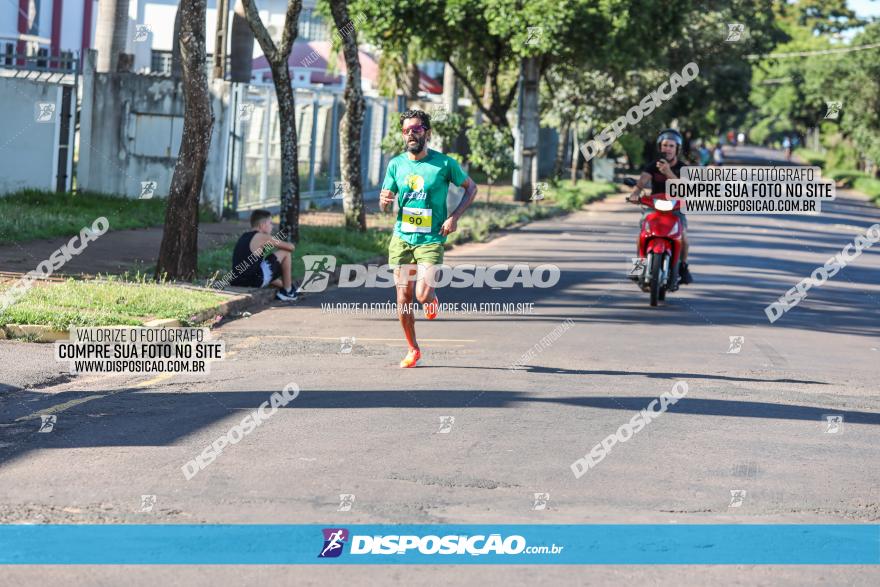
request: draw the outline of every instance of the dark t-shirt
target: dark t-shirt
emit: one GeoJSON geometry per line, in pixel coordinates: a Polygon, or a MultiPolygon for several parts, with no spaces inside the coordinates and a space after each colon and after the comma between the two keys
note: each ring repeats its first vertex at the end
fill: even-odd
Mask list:
{"type": "Polygon", "coordinates": [[[229,282],[233,285],[247,287],[259,287],[263,281],[263,274],[260,265],[262,258],[262,254],[253,254],[250,248],[250,244],[253,237],[257,231],[250,231],[243,234],[239,239],[234,247],[232,263],[233,271],[233,279],[229,282]]]}
{"type": "MultiPolygon", "coordinates": [[[[658,170],[657,166],[657,162],[661,160],[659,158],[652,161],[644,167],[642,171],[651,175],[651,194],[666,193],[666,183],[667,177],[658,170]]],[[[677,159],[675,164],[670,166],[671,171],[677,177],[681,178],[681,168],[686,165],[681,159],[677,159]]]]}

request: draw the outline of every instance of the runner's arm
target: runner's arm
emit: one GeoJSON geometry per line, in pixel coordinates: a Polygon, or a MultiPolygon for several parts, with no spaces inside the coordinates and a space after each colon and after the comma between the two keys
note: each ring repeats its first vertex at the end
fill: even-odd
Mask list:
{"type": "Polygon", "coordinates": [[[380,210],[386,212],[389,206],[393,203],[398,191],[398,190],[395,178],[396,170],[396,159],[392,159],[387,168],[385,177],[383,181],[379,200],[380,210]]]}
{"type": "Polygon", "coordinates": [[[389,189],[382,189],[380,192],[380,209],[383,211],[387,211],[388,206],[393,203],[396,194],[389,189]]]}

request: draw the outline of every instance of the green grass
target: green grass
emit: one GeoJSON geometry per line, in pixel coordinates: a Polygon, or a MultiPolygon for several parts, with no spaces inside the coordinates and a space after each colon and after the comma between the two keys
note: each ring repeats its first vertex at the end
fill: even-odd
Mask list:
{"type": "Polygon", "coordinates": [[[853,188],[865,194],[880,206],[880,179],[868,177],[859,177],[853,183],[853,188]]]}
{"type": "MultiPolygon", "coordinates": [[[[91,226],[95,219],[103,216],[108,219],[110,231],[164,225],[166,200],[162,198],[142,200],[86,192],[77,194],[48,192],[35,190],[25,190],[0,197],[0,244],[19,243],[24,241],[62,236],[68,237],[79,233],[83,227],[91,226]]],[[[208,222],[217,220],[209,210],[201,210],[200,222],[208,222]]]]}
{"type": "Polygon", "coordinates": [[[574,185],[569,182],[562,182],[556,187],[550,187],[542,200],[537,203],[526,204],[507,202],[475,202],[460,221],[458,231],[449,236],[447,243],[452,244],[473,240],[479,242],[485,240],[491,232],[517,224],[564,214],[577,210],[587,203],[618,191],[614,185],[609,183],[586,181],[580,181],[574,185]]]}
{"type": "Polygon", "coordinates": [[[551,206],[524,205],[505,202],[476,202],[471,206],[458,223],[457,231],[448,236],[447,243],[452,245],[470,241],[480,242],[486,240],[491,232],[509,227],[515,224],[549,217],[559,213],[551,206]]]}
{"type": "MultiPolygon", "coordinates": [[[[48,325],[62,330],[72,326],[138,325],[153,319],[176,319],[188,326],[195,314],[216,307],[225,297],[212,292],[198,291],[145,281],[133,282],[110,277],[107,281],[92,280],[88,281],[69,280],[58,283],[38,283],[0,315],[0,323],[11,324],[29,324],[48,325]]],[[[13,284],[0,285],[0,290],[4,290],[13,284]]]]}
{"type": "Polygon", "coordinates": [[[846,188],[852,188],[855,181],[861,178],[869,178],[869,176],[863,172],[852,169],[837,169],[833,170],[823,170],[823,175],[840,183],[846,188]]]}
{"type": "Polygon", "coordinates": [[[836,169],[834,170],[823,171],[823,175],[841,183],[844,188],[857,190],[865,194],[880,206],[880,179],[874,178],[863,172],[852,169],[836,169]]]}
{"type": "Polygon", "coordinates": [[[827,159],[827,154],[809,149],[805,148],[798,148],[793,151],[810,165],[824,167],[827,159]]]}
{"type": "Polygon", "coordinates": [[[551,187],[549,195],[550,200],[560,207],[567,211],[574,211],[579,209],[587,203],[611,194],[619,192],[619,188],[612,183],[588,181],[582,180],[573,185],[570,181],[561,182],[556,188],[551,187]]]}

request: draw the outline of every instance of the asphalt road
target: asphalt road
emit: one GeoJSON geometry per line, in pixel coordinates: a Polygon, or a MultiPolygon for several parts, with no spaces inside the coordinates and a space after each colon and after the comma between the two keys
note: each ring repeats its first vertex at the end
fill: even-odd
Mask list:
{"type": "MultiPolygon", "coordinates": [[[[71,523],[827,523],[880,521],[880,400],[877,393],[880,350],[880,245],[870,249],[772,325],[763,309],[880,218],[879,210],[857,195],[841,192],[820,216],[690,216],[691,263],[696,282],[671,295],[657,308],[625,277],[637,234],[638,209],[616,196],[562,219],[537,222],[483,244],[458,247],[446,255],[450,264],[551,263],[562,269],[560,283],[549,289],[444,288],[442,303],[534,303],[532,314],[445,313],[435,322],[417,319],[425,366],[407,371],[396,368],[407,348],[393,316],[322,311],[321,303],[377,303],[393,300],[393,288],[332,289],[291,306],[276,306],[215,330],[230,354],[206,376],[71,376],[53,359],[51,346],[0,341],[4,391],[0,398],[0,522],[71,523]],[[180,467],[257,406],[291,382],[302,390],[297,398],[188,482],[180,467]],[[687,396],[578,480],[569,466],[679,380],[688,384],[687,396]],[[53,433],[37,434],[40,413],[58,416],[53,433]],[[568,329],[544,349],[539,342],[568,319],[568,329]],[[829,434],[826,414],[843,415],[843,427],[829,434]],[[534,510],[534,493],[549,493],[547,509],[534,510]],[[350,511],[340,511],[340,494],[355,495],[350,511]],[[153,511],[142,512],[142,495],[156,495],[153,511]],[[517,369],[509,368],[537,344],[539,349],[517,369]],[[734,336],[744,337],[739,352],[729,352],[734,336]],[[355,338],[348,353],[341,338],[355,338]]],[[[459,584],[612,583],[635,581],[656,584],[874,585],[880,580],[878,567],[467,567],[410,567],[391,568],[197,567],[18,567],[2,571],[13,581],[64,581],[69,584],[141,584],[209,584],[235,577],[244,583],[316,584],[347,581],[363,584],[411,584],[413,580],[459,584]]],[[[776,156],[768,151],[743,148],[735,152],[741,162],[755,163],[776,156]]]]}

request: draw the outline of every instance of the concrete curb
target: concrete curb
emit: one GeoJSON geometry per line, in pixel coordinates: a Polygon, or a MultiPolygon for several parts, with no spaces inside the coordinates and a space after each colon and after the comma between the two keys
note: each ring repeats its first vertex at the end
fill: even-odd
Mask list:
{"type": "Polygon", "coordinates": [[[30,325],[8,324],[0,330],[5,330],[4,336],[0,336],[0,338],[31,338],[36,342],[45,342],[49,343],[61,340],[69,340],[69,330],[58,330],[50,326],[40,325],[30,325]]]}
{"type": "MultiPolygon", "coordinates": [[[[214,307],[195,314],[189,318],[189,322],[196,324],[212,321],[218,316],[224,317],[237,312],[263,305],[274,297],[274,289],[249,290],[242,288],[236,288],[242,293],[230,292],[208,288],[204,288],[190,286],[186,288],[212,292],[232,297],[214,307]]],[[[30,339],[35,342],[50,343],[61,340],[70,340],[69,329],[60,330],[49,326],[37,325],[6,324],[0,326],[0,340],[6,339],[23,338],[30,339]]],[[[176,319],[157,319],[144,322],[140,327],[155,328],[173,328],[182,326],[181,321],[176,319]]]]}

